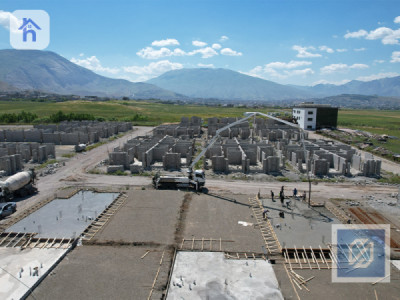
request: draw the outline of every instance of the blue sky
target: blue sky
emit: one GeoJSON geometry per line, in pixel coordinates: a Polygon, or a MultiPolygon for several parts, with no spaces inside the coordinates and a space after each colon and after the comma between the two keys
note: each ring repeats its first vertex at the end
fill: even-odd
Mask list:
{"type": "Polygon", "coordinates": [[[309,85],[320,83],[341,84],[355,79],[369,80],[400,75],[400,1],[374,0],[317,1],[285,0],[264,1],[244,0],[162,0],[126,1],[37,1],[0,0],[0,49],[10,49],[8,25],[10,13],[18,9],[43,9],[50,15],[51,40],[47,50],[56,52],[71,61],[106,76],[134,81],[144,81],[173,69],[206,67],[225,68],[284,84],[309,85]]]}

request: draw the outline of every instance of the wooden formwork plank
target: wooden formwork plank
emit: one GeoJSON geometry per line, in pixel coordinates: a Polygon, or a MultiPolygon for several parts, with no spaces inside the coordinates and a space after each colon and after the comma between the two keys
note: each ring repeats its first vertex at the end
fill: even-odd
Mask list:
{"type": "Polygon", "coordinates": [[[19,231],[6,245],[5,247],[7,247],[11,244],[10,243],[14,241],[14,239],[18,238],[17,237],[20,233],[19,231]]]}

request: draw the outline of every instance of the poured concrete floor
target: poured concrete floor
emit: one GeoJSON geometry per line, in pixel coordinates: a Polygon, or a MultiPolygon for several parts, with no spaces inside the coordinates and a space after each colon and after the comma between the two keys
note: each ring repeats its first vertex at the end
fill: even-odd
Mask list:
{"type": "Polygon", "coordinates": [[[176,299],[218,299],[222,300],[235,299],[283,299],[272,266],[267,261],[261,260],[239,260],[225,259],[224,253],[206,252],[178,252],[176,258],[167,299],[171,300],[176,299]]]}
{"type": "Polygon", "coordinates": [[[10,232],[16,232],[39,233],[34,237],[57,238],[77,238],[83,231],[118,195],[118,193],[96,193],[89,191],[84,191],[76,194],[68,199],[56,199],[41,208],[10,227],[5,231],[10,232]]]}
{"type": "Polygon", "coordinates": [[[326,244],[331,242],[331,228],[332,224],[342,224],[328,210],[322,207],[312,208],[314,207],[309,208],[307,204],[301,201],[292,199],[291,202],[290,209],[283,207],[280,201],[272,202],[271,199],[261,199],[265,209],[270,210],[267,214],[270,221],[273,226],[282,247],[293,248],[294,246],[302,248],[304,246],[307,248],[311,247],[316,248],[320,246],[323,248],[327,248],[326,244]],[[284,212],[284,219],[279,216],[279,212],[284,212]]]}
{"type": "Polygon", "coordinates": [[[0,299],[19,299],[25,295],[34,284],[61,258],[67,250],[65,249],[26,249],[22,251],[18,248],[8,248],[0,247],[0,299]],[[36,266],[38,269],[38,276],[32,276],[36,266]]]}

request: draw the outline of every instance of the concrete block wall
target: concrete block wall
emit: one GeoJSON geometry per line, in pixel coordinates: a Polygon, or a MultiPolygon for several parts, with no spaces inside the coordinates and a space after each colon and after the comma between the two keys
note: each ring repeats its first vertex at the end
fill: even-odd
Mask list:
{"type": "Polygon", "coordinates": [[[75,132],[77,133],[61,133],[60,136],[60,141],[61,145],[78,145],[79,143],[79,133],[75,132]]]}
{"type": "Polygon", "coordinates": [[[181,166],[181,154],[179,153],[166,153],[163,158],[163,168],[166,170],[180,170],[181,166]]]}
{"type": "Polygon", "coordinates": [[[212,156],[211,158],[212,164],[212,168],[214,172],[219,172],[228,173],[229,171],[229,164],[228,159],[223,156],[212,156]]]}
{"type": "Polygon", "coordinates": [[[109,165],[122,165],[125,169],[129,169],[129,162],[128,153],[126,152],[112,152],[110,153],[109,154],[109,165]]]}
{"type": "Polygon", "coordinates": [[[275,173],[280,171],[280,162],[279,157],[275,156],[270,156],[264,159],[263,160],[263,172],[267,174],[271,173],[275,173]]]}
{"type": "Polygon", "coordinates": [[[321,176],[328,175],[329,173],[329,163],[327,160],[323,159],[317,159],[313,161],[312,166],[312,173],[317,176],[321,176]]]}
{"type": "Polygon", "coordinates": [[[33,130],[28,130],[24,131],[25,142],[34,142],[41,143],[43,142],[42,135],[42,131],[37,129],[31,129],[33,130]]]}
{"type": "Polygon", "coordinates": [[[25,138],[24,137],[24,130],[6,130],[5,135],[6,141],[9,142],[24,142],[25,138]]]}
{"type": "Polygon", "coordinates": [[[226,149],[226,154],[228,161],[229,164],[236,165],[241,165],[242,163],[242,153],[237,147],[233,148],[234,147],[230,147],[226,149]]]}

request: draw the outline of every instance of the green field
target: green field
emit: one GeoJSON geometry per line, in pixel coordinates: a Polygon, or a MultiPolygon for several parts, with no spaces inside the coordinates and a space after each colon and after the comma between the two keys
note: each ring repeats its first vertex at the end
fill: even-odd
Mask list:
{"type": "MultiPolygon", "coordinates": [[[[78,101],[73,101],[54,103],[21,101],[15,102],[0,102],[0,113],[17,113],[24,111],[35,113],[40,118],[48,117],[52,114],[62,111],[65,113],[85,113],[92,114],[97,117],[102,117],[108,120],[123,120],[133,116],[137,113],[147,117],[147,121],[134,122],[139,125],[156,125],[167,122],[179,122],[182,116],[198,116],[204,119],[212,117],[242,117],[244,112],[254,109],[244,108],[191,105],[163,104],[155,102],[133,101],[116,101],[100,102],[78,101]]],[[[269,111],[273,111],[273,109],[261,109],[260,111],[265,113],[269,111]]]]}
{"type": "Polygon", "coordinates": [[[396,153],[400,153],[400,111],[368,110],[340,110],[338,118],[338,127],[342,127],[361,130],[376,134],[383,135],[383,134],[396,137],[399,139],[390,139],[386,142],[382,142],[372,139],[372,141],[376,147],[381,146],[396,153]]]}

